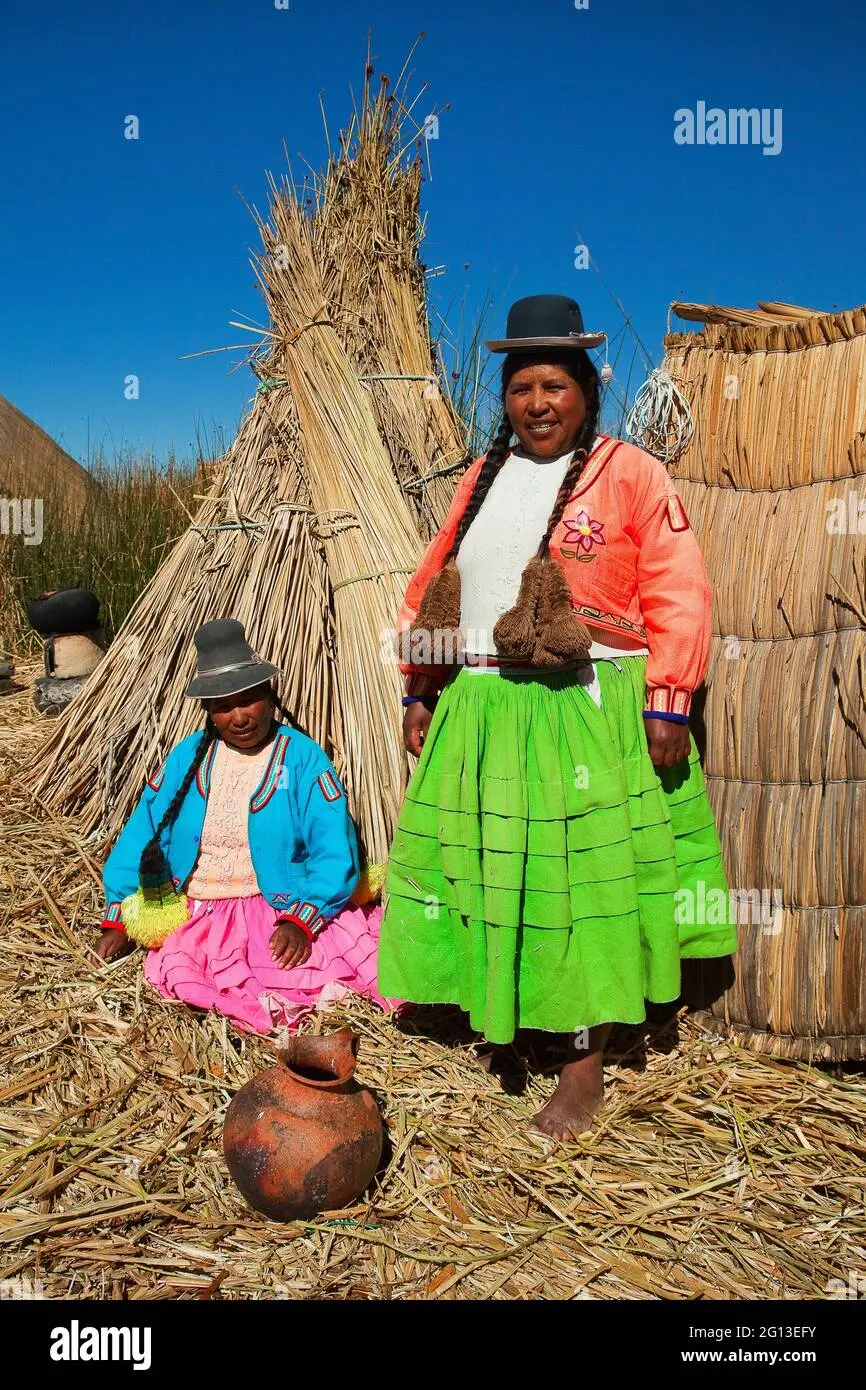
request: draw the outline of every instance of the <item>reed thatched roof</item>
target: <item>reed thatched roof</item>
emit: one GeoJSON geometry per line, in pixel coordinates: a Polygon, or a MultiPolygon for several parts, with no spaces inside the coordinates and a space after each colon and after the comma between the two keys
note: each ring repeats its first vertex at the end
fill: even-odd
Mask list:
{"type": "Polygon", "coordinates": [[[742,922],[736,982],[712,1013],[737,1024],[759,1046],[784,1055],[866,1056],[866,861],[862,835],[866,797],[866,540],[866,445],[866,307],[833,314],[764,302],[757,311],[674,304],[680,317],[704,322],[702,331],[667,335],[666,364],[690,402],[695,419],[694,438],[672,471],[701,544],[715,589],[713,642],[706,708],[706,772],[719,821],[732,887],[780,895],[778,922],[742,922]]]}
{"type": "Polygon", "coordinates": [[[72,510],[83,507],[86,500],[89,480],[86,470],[59,446],[48,434],[4,397],[0,395],[0,496],[21,495],[58,498],[72,510]]]}

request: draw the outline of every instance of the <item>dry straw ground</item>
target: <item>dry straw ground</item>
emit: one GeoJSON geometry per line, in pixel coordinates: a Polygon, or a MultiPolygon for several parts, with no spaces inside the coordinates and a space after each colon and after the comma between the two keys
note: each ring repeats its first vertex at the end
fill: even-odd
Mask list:
{"type": "Polygon", "coordinates": [[[0,941],[0,1279],[41,1280],[46,1297],[185,1298],[614,1299],[825,1298],[827,1281],[866,1272],[866,1087],[861,1071],[841,1073],[763,1058],[704,1035],[692,1024],[622,1032],[609,1059],[607,1108],[594,1130],[577,1145],[555,1149],[525,1132],[526,1119],[553,1087],[551,1078],[532,1071],[522,1086],[514,1052],[507,1083],[484,1063],[483,1048],[443,1014],[397,1027],[362,1003],[314,1023],[317,1029],[348,1021],[363,1035],[359,1075],[379,1097],[389,1130],[389,1160],[376,1185],[354,1208],[281,1228],[250,1212],[228,1178],[220,1152],[221,1121],[230,1096],[270,1057],[270,1043],[243,1037],[223,1021],[169,1006],[148,992],[137,957],[97,972],[86,948],[97,913],[98,846],[81,846],[74,822],[45,815],[17,774],[45,733],[25,691],[0,700],[0,941]]]}

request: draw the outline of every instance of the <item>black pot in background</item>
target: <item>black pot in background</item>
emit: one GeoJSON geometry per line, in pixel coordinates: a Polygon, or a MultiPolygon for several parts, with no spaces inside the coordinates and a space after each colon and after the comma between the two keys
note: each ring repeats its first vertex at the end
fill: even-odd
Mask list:
{"type": "Polygon", "coordinates": [[[38,596],[27,605],[28,620],[34,629],[43,636],[67,634],[91,631],[99,626],[99,599],[90,591],[79,588],[69,588],[38,596]]]}

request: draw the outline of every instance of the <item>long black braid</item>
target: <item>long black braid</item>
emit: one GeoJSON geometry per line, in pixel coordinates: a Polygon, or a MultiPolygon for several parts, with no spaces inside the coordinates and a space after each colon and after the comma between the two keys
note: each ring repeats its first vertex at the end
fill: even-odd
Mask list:
{"type": "Polygon", "coordinates": [[[478,475],[471,496],[458,525],[454,540],[444,562],[446,564],[455,557],[468,530],[477,515],[498,472],[510,450],[510,442],[513,432],[508,416],[504,414],[478,475]]]}
{"type": "Polygon", "coordinates": [[[273,686],[270,687],[270,696],[276,708],[282,716],[285,723],[290,727],[302,733],[306,733],[303,727],[281,701],[274,690],[273,686]]]}
{"type": "Polygon", "coordinates": [[[176,793],[172,798],[161,819],[151,840],[145,845],[140,858],[140,874],[158,877],[167,877],[168,869],[161,846],[161,838],[165,830],[172,828],[200,767],[217,735],[216,727],[208,713],[204,728],[191,763],[176,793]]]}
{"type": "MultiPolygon", "coordinates": [[[[575,442],[573,455],[559,490],[537,553],[542,558],[546,555],[552,534],[561,518],[566,502],[576,486],[596,439],[601,403],[600,378],[594,365],[585,350],[563,352],[543,351],[508,355],[503,363],[501,392],[504,403],[509,382],[516,372],[527,365],[550,364],[561,366],[584,391],[587,406],[586,415],[575,442]]],[[[500,468],[509,454],[513,428],[505,412],[477,478],[469,501],[458,526],[453,543],[445,559],[445,565],[455,557],[470,526],[475,519],[500,468]]]]}

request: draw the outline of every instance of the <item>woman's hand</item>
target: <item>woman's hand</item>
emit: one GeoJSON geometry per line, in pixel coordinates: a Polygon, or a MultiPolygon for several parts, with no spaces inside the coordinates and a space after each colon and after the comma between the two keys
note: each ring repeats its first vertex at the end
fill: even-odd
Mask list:
{"type": "Polygon", "coordinates": [[[311,953],[311,944],[307,935],[300,927],[291,923],[280,923],[275,929],[269,942],[272,958],[281,968],[286,969],[305,964],[311,953]]]}
{"type": "Polygon", "coordinates": [[[676,766],[688,758],[690,750],[690,738],[688,725],[656,718],[645,718],[644,722],[649,753],[653,765],[658,768],[676,766]]]}
{"type": "Polygon", "coordinates": [[[420,757],[425,739],[432,719],[432,711],[421,699],[412,702],[405,709],[403,721],[403,735],[405,748],[416,757],[420,757]]]}
{"type": "Polygon", "coordinates": [[[128,954],[133,948],[133,944],[129,939],[124,931],[111,928],[103,928],[101,932],[101,938],[94,952],[103,964],[128,954]]]}

